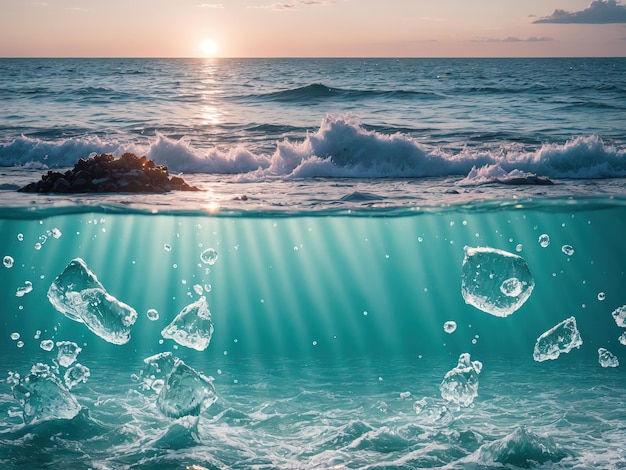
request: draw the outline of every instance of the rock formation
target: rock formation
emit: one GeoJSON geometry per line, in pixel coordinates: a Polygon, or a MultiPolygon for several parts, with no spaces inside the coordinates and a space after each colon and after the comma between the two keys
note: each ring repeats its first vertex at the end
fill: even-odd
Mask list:
{"type": "Polygon", "coordinates": [[[81,158],[72,169],[64,173],[49,171],[37,182],[29,184],[19,189],[20,192],[53,193],[104,193],[123,192],[162,193],[176,190],[181,191],[199,191],[197,187],[191,186],[178,176],[170,177],[166,166],[158,165],[144,156],[138,157],[131,153],[126,153],[119,158],[115,158],[109,154],[101,154],[86,160],[81,158]]]}

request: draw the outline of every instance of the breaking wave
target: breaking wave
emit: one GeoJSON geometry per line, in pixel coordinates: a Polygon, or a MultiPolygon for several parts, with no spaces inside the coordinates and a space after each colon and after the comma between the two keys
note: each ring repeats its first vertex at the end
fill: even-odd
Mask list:
{"type": "Polygon", "coordinates": [[[596,178],[618,178],[626,176],[626,149],[607,144],[597,135],[574,137],[564,143],[546,143],[532,151],[515,144],[506,144],[497,149],[483,149],[467,146],[457,153],[424,144],[408,134],[398,133],[385,133],[366,129],[354,116],[325,116],[318,130],[306,134],[302,140],[285,139],[277,142],[273,153],[258,152],[243,144],[224,149],[216,147],[204,151],[188,137],[174,139],[159,133],[152,139],[141,142],[125,141],[91,135],[75,138],[45,140],[24,136],[0,145],[0,167],[23,166],[49,168],[70,167],[79,159],[93,153],[110,153],[118,155],[128,152],[145,155],[175,172],[224,174],[237,175],[244,181],[253,181],[271,178],[403,178],[465,176],[463,183],[469,185],[499,182],[517,183],[522,178],[524,184],[532,184],[535,177],[583,179],[596,178]]]}

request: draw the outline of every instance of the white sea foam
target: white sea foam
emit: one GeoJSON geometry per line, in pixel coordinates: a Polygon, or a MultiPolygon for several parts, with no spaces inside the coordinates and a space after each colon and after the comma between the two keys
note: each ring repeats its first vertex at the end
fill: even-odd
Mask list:
{"type": "Polygon", "coordinates": [[[496,181],[512,183],[532,183],[537,176],[552,178],[605,178],[626,176],[626,150],[605,144],[602,139],[595,135],[575,137],[564,143],[546,143],[534,151],[521,150],[516,146],[505,144],[495,150],[477,150],[467,147],[457,153],[442,150],[402,133],[389,134],[368,130],[354,116],[339,116],[327,115],[316,131],[307,133],[302,140],[286,139],[277,143],[272,154],[255,151],[250,145],[238,144],[224,150],[213,147],[206,151],[204,142],[185,137],[174,139],[157,132],[154,137],[132,142],[116,137],[103,138],[92,135],[69,139],[45,140],[23,136],[0,145],[0,166],[70,167],[81,157],[86,157],[95,152],[119,155],[128,151],[146,155],[157,163],[167,165],[171,172],[233,174],[240,175],[242,182],[271,178],[354,177],[404,177],[467,176],[460,184],[473,185],[496,181]]]}

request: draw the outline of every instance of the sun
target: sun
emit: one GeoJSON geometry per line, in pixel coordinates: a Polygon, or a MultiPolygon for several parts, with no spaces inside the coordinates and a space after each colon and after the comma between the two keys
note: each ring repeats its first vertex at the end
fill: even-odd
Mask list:
{"type": "Polygon", "coordinates": [[[216,42],[214,40],[210,39],[206,39],[202,42],[201,47],[201,49],[205,57],[211,57],[215,56],[218,50],[218,46],[216,42]]]}

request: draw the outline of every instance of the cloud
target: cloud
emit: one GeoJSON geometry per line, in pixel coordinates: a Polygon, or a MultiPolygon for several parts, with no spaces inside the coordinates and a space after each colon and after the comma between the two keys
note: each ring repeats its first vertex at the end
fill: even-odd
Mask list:
{"type": "Polygon", "coordinates": [[[269,7],[273,10],[288,10],[296,8],[296,4],[280,3],[275,3],[269,7]]]}
{"type": "Polygon", "coordinates": [[[292,10],[296,9],[298,5],[329,5],[334,3],[334,0],[302,0],[295,3],[275,3],[271,5],[265,5],[249,6],[249,8],[270,9],[275,11],[279,11],[292,10]]]}
{"type": "Polygon", "coordinates": [[[555,10],[550,16],[537,19],[532,23],[583,24],[597,24],[626,23],[626,6],[619,3],[615,0],[594,0],[583,11],[570,12],[560,9],[555,10]]]}
{"type": "Polygon", "coordinates": [[[203,3],[197,6],[200,8],[221,9],[225,8],[224,7],[223,4],[211,3],[203,3]]]}
{"type": "Polygon", "coordinates": [[[537,37],[533,36],[525,39],[514,37],[508,37],[503,39],[497,38],[490,38],[480,37],[473,40],[473,42],[478,42],[501,43],[524,43],[545,42],[549,42],[555,40],[550,37],[537,37]]]}

